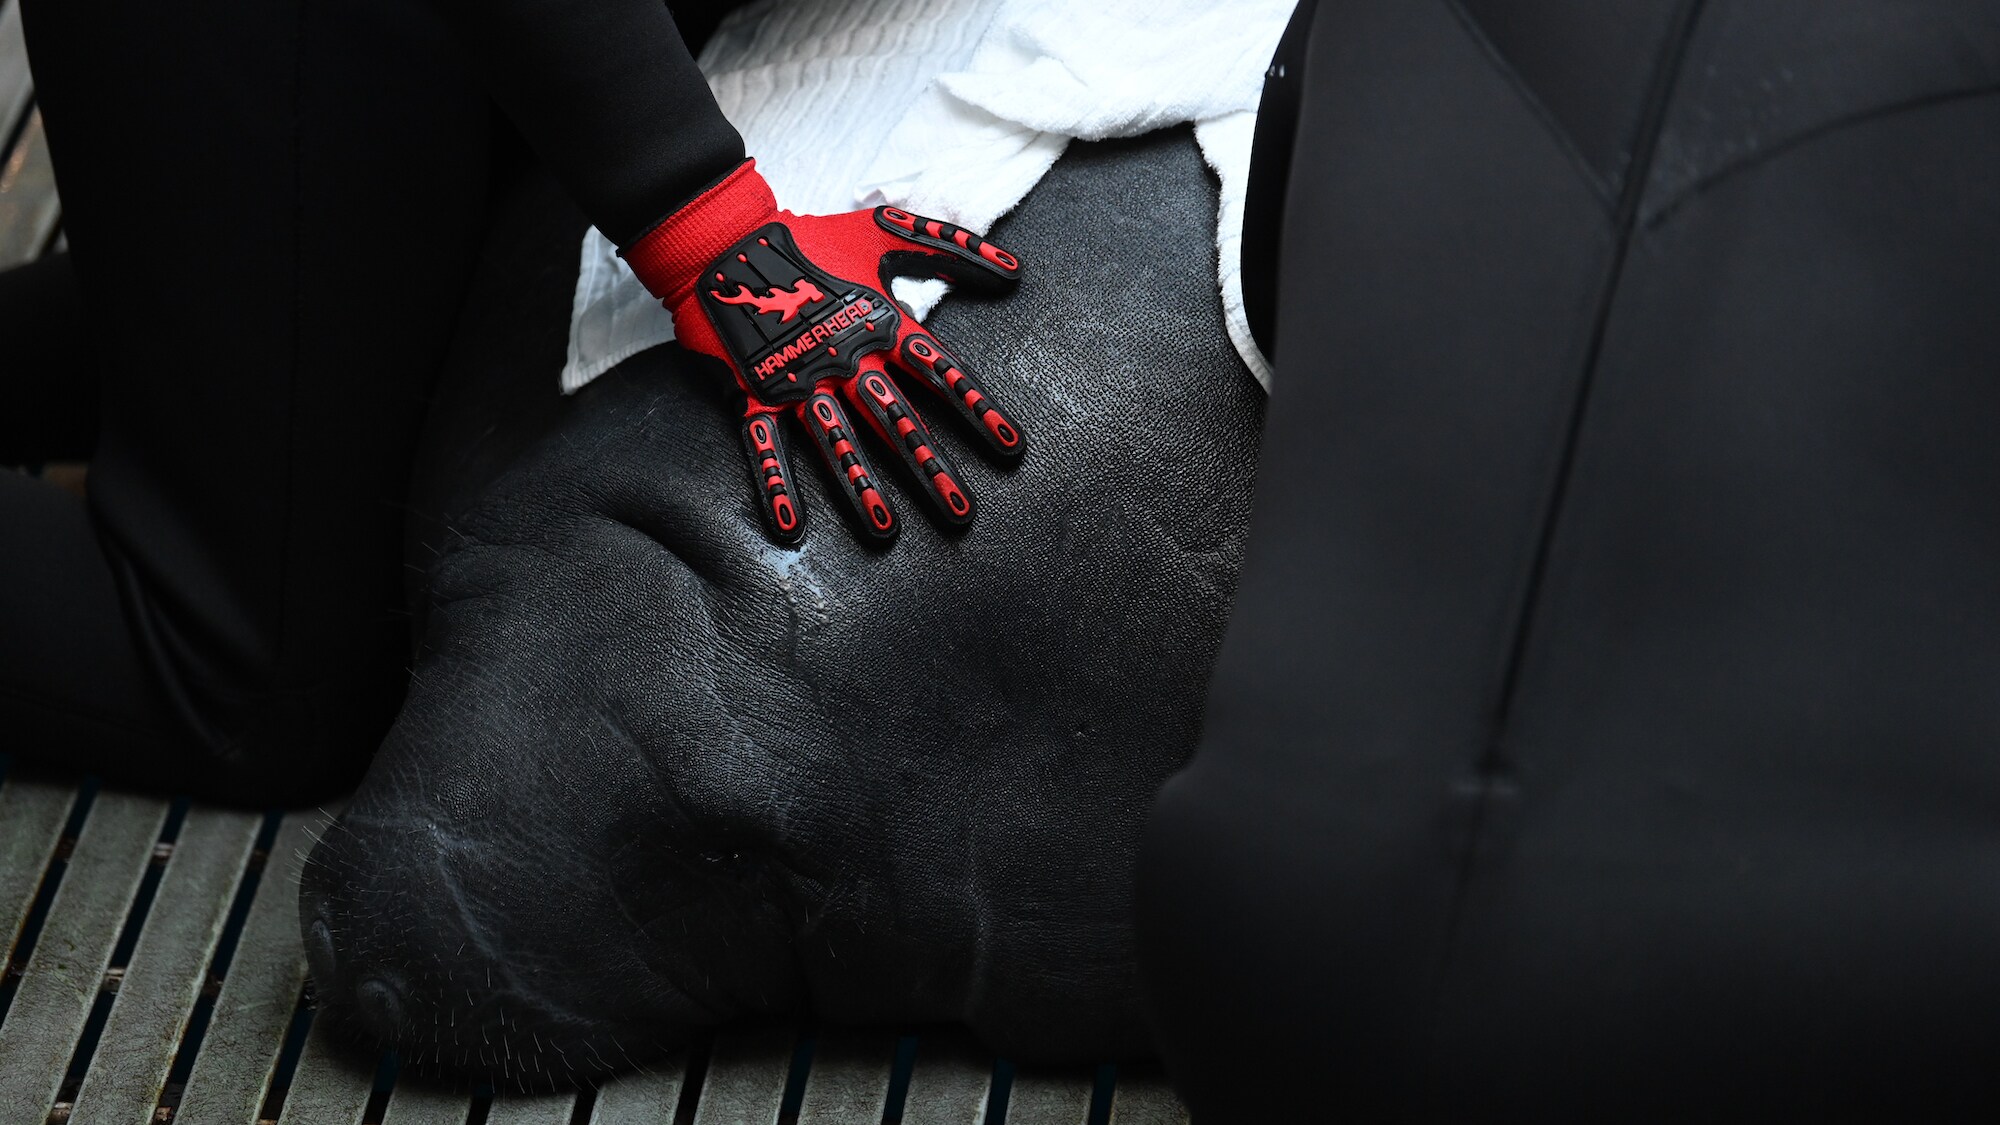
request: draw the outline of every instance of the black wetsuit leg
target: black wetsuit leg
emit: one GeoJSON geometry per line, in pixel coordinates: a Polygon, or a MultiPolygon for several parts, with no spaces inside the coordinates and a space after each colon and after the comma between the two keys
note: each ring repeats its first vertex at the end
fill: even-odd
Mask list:
{"type": "Polygon", "coordinates": [[[56,253],[22,266],[0,272],[0,347],[4,347],[5,362],[0,362],[0,466],[87,458],[95,445],[98,409],[97,375],[91,350],[86,346],[81,302],[72,261],[67,253],[56,253]]]}
{"type": "Polygon", "coordinates": [[[490,115],[481,80],[600,227],[628,242],[742,160],[742,142],[718,109],[668,11],[656,0],[611,0],[591,6],[523,0],[491,4],[208,0],[166,7],[121,0],[28,0],[25,20],[73,251],[74,285],[65,260],[0,281],[0,301],[47,326],[50,301],[90,321],[71,349],[46,330],[0,397],[13,421],[0,430],[1,460],[94,454],[88,507],[23,477],[0,481],[0,718],[25,756],[53,758],[136,782],[254,800],[311,796],[354,775],[399,699],[406,641],[396,558],[413,443],[483,223],[490,115]]]}
{"type": "Polygon", "coordinates": [[[241,799],[305,799],[342,782],[361,767],[399,699],[407,643],[399,596],[400,533],[411,449],[481,229],[491,114],[447,28],[425,6],[389,0],[197,0],[172,6],[121,0],[26,0],[24,19],[87,331],[75,340],[102,397],[87,503],[15,474],[0,482],[0,720],[12,750],[141,783],[241,799]]]}
{"type": "Polygon", "coordinates": [[[1246,567],[1195,761],[1160,794],[1141,865],[1140,945],[1162,1049],[1198,1121],[1991,1120],[2000,1112],[2000,752],[2000,191],[2000,4],[1990,0],[1659,0],[1614,5],[1591,0],[1321,0],[1311,29],[1278,265],[1277,367],[1246,567]]]}

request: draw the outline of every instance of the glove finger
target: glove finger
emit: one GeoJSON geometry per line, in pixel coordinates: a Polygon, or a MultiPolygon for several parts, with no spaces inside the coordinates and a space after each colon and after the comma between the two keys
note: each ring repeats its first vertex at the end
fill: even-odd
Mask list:
{"type": "Polygon", "coordinates": [[[779,414],[766,411],[749,413],[744,420],[742,436],[758,497],[758,507],[767,531],[774,540],[784,545],[796,544],[804,535],[803,516],[795,498],[792,472],[778,421],[779,414]]]}
{"type": "Polygon", "coordinates": [[[908,246],[885,253],[881,267],[884,277],[898,276],[938,278],[975,292],[994,293],[1006,291],[1018,281],[1021,267],[1017,258],[994,244],[958,226],[891,207],[877,207],[873,214],[878,225],[908,246]]]}
{"type": "Polygon", "coordinates": [[[826,465],[833,476],[836,493],[842,496],[863,532],[874,541],[886,542],[894,538],[899,530],[899,525],[887,500],[880,491],[879,479],[862,450],[855,430],[837,398],[824,390],[816,392],[797,408],[798,417],[812,435],[826,465]]]}
{"type": "Polygon", "coordinates": [[[986,391],[940,343],[926,332],[912,327],[906,333],[896,354],[898,364],[929,386],[954,407],[997,453],[1008,458],[1019,458],[1025,450],[1025,435],[986,391]]]}
{"type": "Polygon", "coordinates": [[[865,358],[860,373],[846,384],[849,396],[865,413],[877,434],[893,449],[941,516],[949,523],[962,527],[974,516],[974,501],[915,408],[898,394],[878,353],[865,358]]]}

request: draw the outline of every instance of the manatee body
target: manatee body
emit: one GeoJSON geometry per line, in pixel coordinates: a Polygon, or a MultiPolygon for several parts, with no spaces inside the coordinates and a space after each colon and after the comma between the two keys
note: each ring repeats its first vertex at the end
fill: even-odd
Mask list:
{"type": "Polygon", "coordinates": [[[810,534],[798,550],[768,544],[748,499],[730,389],[674,346],[641,353],[570,401],[553,396],[579,220],[532,175],[504,207],[441,399],[414,506],[421,641],[411,695],[369,776],[307,864],[300,909],[321,1001],[363,1036],[393,1044],[415,1065],[519,1079],[586,1079],[674,1048],[704,1026],[782,1013],[846,1023],[965,1022],[996,1051],[1023,1060],[1085,1059],[1147,1051],[1130,922],[1133,857],[1156,788],[1190,753],[1239,565],[1264,397],[1225,338],[1215,284],[1215,189],[1185,129],[1120,143],[1075,146],[994,236],[1027,262],[1027,279],[1004,301],[949,300],[929,322],[1022,420],[1030,448],[1018,470],[982,461],[948,409],[918,396],[975,490],[981,513],[967,534],[925,519],[913,489],[899,488],[904,534],[885,552],[858,543],[816,465],[805,490],[810,534]]]}

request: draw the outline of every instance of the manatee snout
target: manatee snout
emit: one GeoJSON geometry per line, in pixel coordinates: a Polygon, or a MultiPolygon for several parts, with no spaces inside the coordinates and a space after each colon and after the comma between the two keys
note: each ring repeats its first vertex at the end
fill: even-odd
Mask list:
{"type": "Polygon", "coordinates": [[[318,1006],[349,1037],[372,1047],[393,1046],[407,1067],[521,1089],[577,1086],[649,1062],[682,1046],[706,1027],[756,1014],[765,1003],[786,1001],[787,963],[754,931],[770,922],[754,908],[766,892],[741,870],[741,847],[662,843],[666,825],[623,822],[612,799],[566,802],[568,808],[514,805],[520,779],[505,775],[474,800],[463,791],[476,770],[443,772],[427,784],[404,772],[393,786],[366,785],[311,851],[301,879],[300,920],[318,1006]]]}

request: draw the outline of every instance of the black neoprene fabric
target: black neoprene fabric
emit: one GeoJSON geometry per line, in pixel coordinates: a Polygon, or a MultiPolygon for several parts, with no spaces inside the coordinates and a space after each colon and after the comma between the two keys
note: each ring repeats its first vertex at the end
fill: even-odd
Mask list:
{"type": "Polygon", "coordinates": [[[1989,1120],[2000,1105],[2000,752],[2000,442],[2000,191],[2000,5],[1986,0],[1599,3],[1594,0],[1321,0],[1311,35],[1283,224],[1275,380],[1248,561],[1197,757],[1162,793],[1141,862],[1140,943],[1158,1035],[1196,1120],[1989,1120]]]}
{"type": "Polygon", "coordinates": [[[629,238],[742,159],[741,142],[718,110],[665,8],[644,0],[558,6],[527,0],[450,11],[404,0],[198,0],[169,6],[125,0],[23,0],[24,24],[71,253],[0,277],[0,327],[9,349],[0,371],[0,465],[88,457],[89,502],[17,473],[0,471],[0,723],[15,754],[214,799],[311,801],[354,781],[393,714],[405,683],[410,624],[401,599],[401,536],[417,432],[484,229],[497,163],[489,87],[595,222],[629,238]]]}
{"type": "Polygon", "coordinates": [[[698,192],[727,173],[746,157],[742,139],[718,108],[663,0],[433,0],[466,46],[483,83],[593,223],[619,246],[628,245],[698,192]]]}
{"type": "Polygon", "coordinates": [[[1266,357],[1275,360],[1275,327],[1277,271],[1280,254],[1284,193],[1290,177],[1290,163],[1307,40],[1317,0],[1301,0],[1295,7],[1268,66],[1259,102],[1245,202],[1239,265],[1247,322],[1255,341],[1266,357]]]}
{"type": "Polygon", "coordinates": [[[0,271],[0,340],[4,340],[8,359],[0,379],[0,447],[6,457],[26,463],[87,459],[97,440],[97,379],[92,356],[81,344],[86,330],[71,255],[55,252],[20,268],[0,271]]]}

